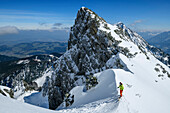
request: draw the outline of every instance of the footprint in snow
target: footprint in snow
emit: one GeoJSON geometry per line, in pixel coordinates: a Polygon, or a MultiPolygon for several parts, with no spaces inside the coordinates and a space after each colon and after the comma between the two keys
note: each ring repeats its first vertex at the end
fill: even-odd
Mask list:
{"type": "Polygon", "coordinates": [[[134,95],[137,96],[140,98],[142,96],[139,94],[134,95]]]}

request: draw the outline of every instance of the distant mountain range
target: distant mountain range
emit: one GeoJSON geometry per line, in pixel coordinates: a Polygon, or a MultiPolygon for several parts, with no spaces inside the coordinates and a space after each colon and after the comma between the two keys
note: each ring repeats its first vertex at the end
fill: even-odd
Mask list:
{"type": "Polygon", "coordinates": [[[64,30],[51,30],[53,31],[45,30],[18,30],[18,32],[14,34],[6,34],[0,35],[0,45],[13,45],[21,43],[28,43],[37,41],[44,42],[50,42],[63,41],[67,41],[68,39],[68,32],[64,30]]]}
{"type": "Polygon", "coordinates": [[[4,55],[0,55],[0,62],[9,61],[13,60],[17,60],[19,58],[6,56],[4,55]]]}
{"type": "Polygon", "coordinates": [[[61,54],[65,52],[67,47],[67,43],[65,42],[33,42],[31,43],[22,43],[11,46],[5,45],[0,46],[0,54],[3,55],[17,57],[22,58],[27,57],[33,55],[47,54],[54,53],[59,53],[61,54]]]}
{"type": "Polygon", "coordinates": [[[151,38],[147,39],[147,40],[150,44],[155,46],[161,49],[165,52],[169,54],[170,54],[170,31],[166,32],[164,32],[157,35],[151,38]]]}
{"type": "Polygon", "coordinates": [[[147,40],[161,33],[162,32],[158,32],[154,31],[156,32],[147,31],[145,32],[137,32],[138,34],[142,36],[145,40],[147,40]]]}

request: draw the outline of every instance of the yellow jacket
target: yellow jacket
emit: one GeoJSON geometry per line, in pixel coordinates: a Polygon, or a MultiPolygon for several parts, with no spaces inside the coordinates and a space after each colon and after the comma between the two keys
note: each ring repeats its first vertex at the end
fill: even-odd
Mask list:
{"type": "Polygon", "coordinates": [[[119,85],[118,89],[119,87],[121,91],[122,90],[124,89],[123,84],[121,85],[119,85]]]}

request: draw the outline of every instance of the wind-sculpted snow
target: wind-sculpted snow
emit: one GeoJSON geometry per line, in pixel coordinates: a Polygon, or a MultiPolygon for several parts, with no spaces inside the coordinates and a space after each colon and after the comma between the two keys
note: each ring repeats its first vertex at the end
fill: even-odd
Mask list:
{"type": "MultiPolygon", "coordinates": [[[[97,76],[98,82],[99,82],[97,86],[91,89],[86,92],[83,91],[83,90],[85,86],[78,86],[74,88],[70,91],[71,94],[75,96],[74,102],[75,101],[72,105],[71,108],[80,106],[81,105],[87,104],[93,102],[103,99],[110,97],[118,97],[117,86],[116,87],[115,75],[113,71],[111,70],[107,70],[101,73],[93,75],[96,76],[97,76]]],[[[116,98],[115,99],[116,101],[116,98]]]]}

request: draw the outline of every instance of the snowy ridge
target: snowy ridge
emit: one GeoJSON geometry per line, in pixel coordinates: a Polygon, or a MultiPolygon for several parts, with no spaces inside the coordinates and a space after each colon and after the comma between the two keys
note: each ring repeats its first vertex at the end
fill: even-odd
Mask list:
{"type": "Polygon", "coordinates": [[[120,23],[114,24],[119,27],[119,30],[122,30],[122,34],[128,39],[129,39],[139,47],[139,49],[141,49],[146,55],[146,51],[151,53],[158,59],[169,67],[170,65],[170,56],[164,52],[160,49],[148,44],[140,35],[130,29],[126,27],[123,23],[119,22],[120,23]]]}
{"type": "MultiPolygon", "coordinates": [[[[150,112],[158,113],[162,112],[167,113],[169,113],[170,110],[168,106],[170,104],[169,100],[170,90],[163,90],[169,87],[165,85],[170,84],[168,78],[164,79],[165,80],[158,79],[152,74],[149,76],[144,75],[145,72],[141,71],[140,75],[138,72],[140,71],[136,69],[133,69],[137,71],[134,73],[134,74],[125,71],[121,69],[114,69],[112,70],[107,70],[103,72],[99,73],[94,74],[98,78],[99,84],[95,87],[91,89],[87,92],[83,92],[83,86],[78,86],[72,89],[70,92],[75,95],[75,100],[74,104],[66,109],[54,111],[47,110],[37,107],[36,107],[26,104],[21,103],[17,101],[13,102],[15,100],[8,99],[0,95],[0,99],[2,100],[0,103],[3,109],[0,110],[4,113],[7,113],[3,111],[8,111],[4,105],[3,102],[4,101],[9,104],[4,104],[10,106],[16,106],[11,109],[14,113],[40,112],[44,112],[49,113],[53,112],[60,113],[60,112],[65,113],[90,113],[88,112],[95,113],[95,112],[102,113],[137,113],[135,112],[142,113],[152,113],[150,112]],[[117,85],[119,80],[120,81],[124,83],[125,91],[124,89],[123,97],[118,102],[117,95],[117,89],[116,83],[117,85]],[[164,105],[160,105],[160,103],[165,103],[164,105]],[[158,83],[153,80],[157,79],[158,83]],[[27,108],[27,110],[26,110],[22,108],[27,108]]],[[[142,68],[148,68],[145,66],[139,66],[142,68]]],[[[123,59],[124,61],[129,59],[123,58],[123,59]]],[[[143,62],[146,63],[151,63],[149,62],[143,62]]],[[[155,63],[160,63],[159,61],[155,63]]],[[[136,65],[138,64],[133,64],[136,65]]],[[[148,69],[147,72],[149,71],[148,69]]]]}
{"type": "Polygon", "coordinates": [[[86,86],[78,86],[72,89],[72,90],[69,92],[75,96],[75,101],[72,105],[71,108],[72,108],[82,105],[97,101],[98,100],[104,99],[110,97],[117,97],[117,93],[118,93],[116,89],[117,88],[116,86],[115,75],[113,71],[109,70],[107,70],[100,74],[100,73],[93,76],[97,76],[99,83],[95,88],[93,88],[86,92],[83,91],[83,88],[86,86]]]}
{"type": "MultiPolygon", "coordinates": [[[[68,43],[68,51],[59,58],[54,65],[55,71],[52,75],[51,79],[48,82],[48,87],[44,88],[44,94],[48,95],[49,103],[49,109],[56,109],[63,101],[64,95],[74,88],[76,86],[82,86],[83,83],[86,83],[85,79],[89,76],[99,72],[101,72],[107,69],[122,69],[126,71],[130,72],[134,74],[136,70],[133,70],[133,67],[137,69],[137,70],[141,69],[144,71],[149,70],[141,67],[142,65],[146,65],[140,61],[151,62],[149,65],[151,71],[148,71],[148,73],[162,79],[169,77],[169,69],[163,64],[159,62],[159,63],[152,65],[152,61],[153,62],[157,62],[157,59],[153,57],[155,56],[149,48],[150,46],[141,36],[127,28],[123,23],[119,23],[114,25],[108,24],[105,20],[89,9],[83,7],[78,11],[77,16],[75,20],[75,24],[71,28],[70,33],[70,37],[68,43]],[[135,65],[136,60],[140,62],[139,64],[135,65]],[[82,81],[79,85],[77,81],[81,81],[82,78],[82,81]],[[158,70],[158,65],[162,69],[158,70]],[[124,58],[129,60],[123,60],[124,58]]],[[[157,79],[153,81],[158,81],[157,79]]],[[[138,75],[138,72],[135,73],[138,75]]]]}

